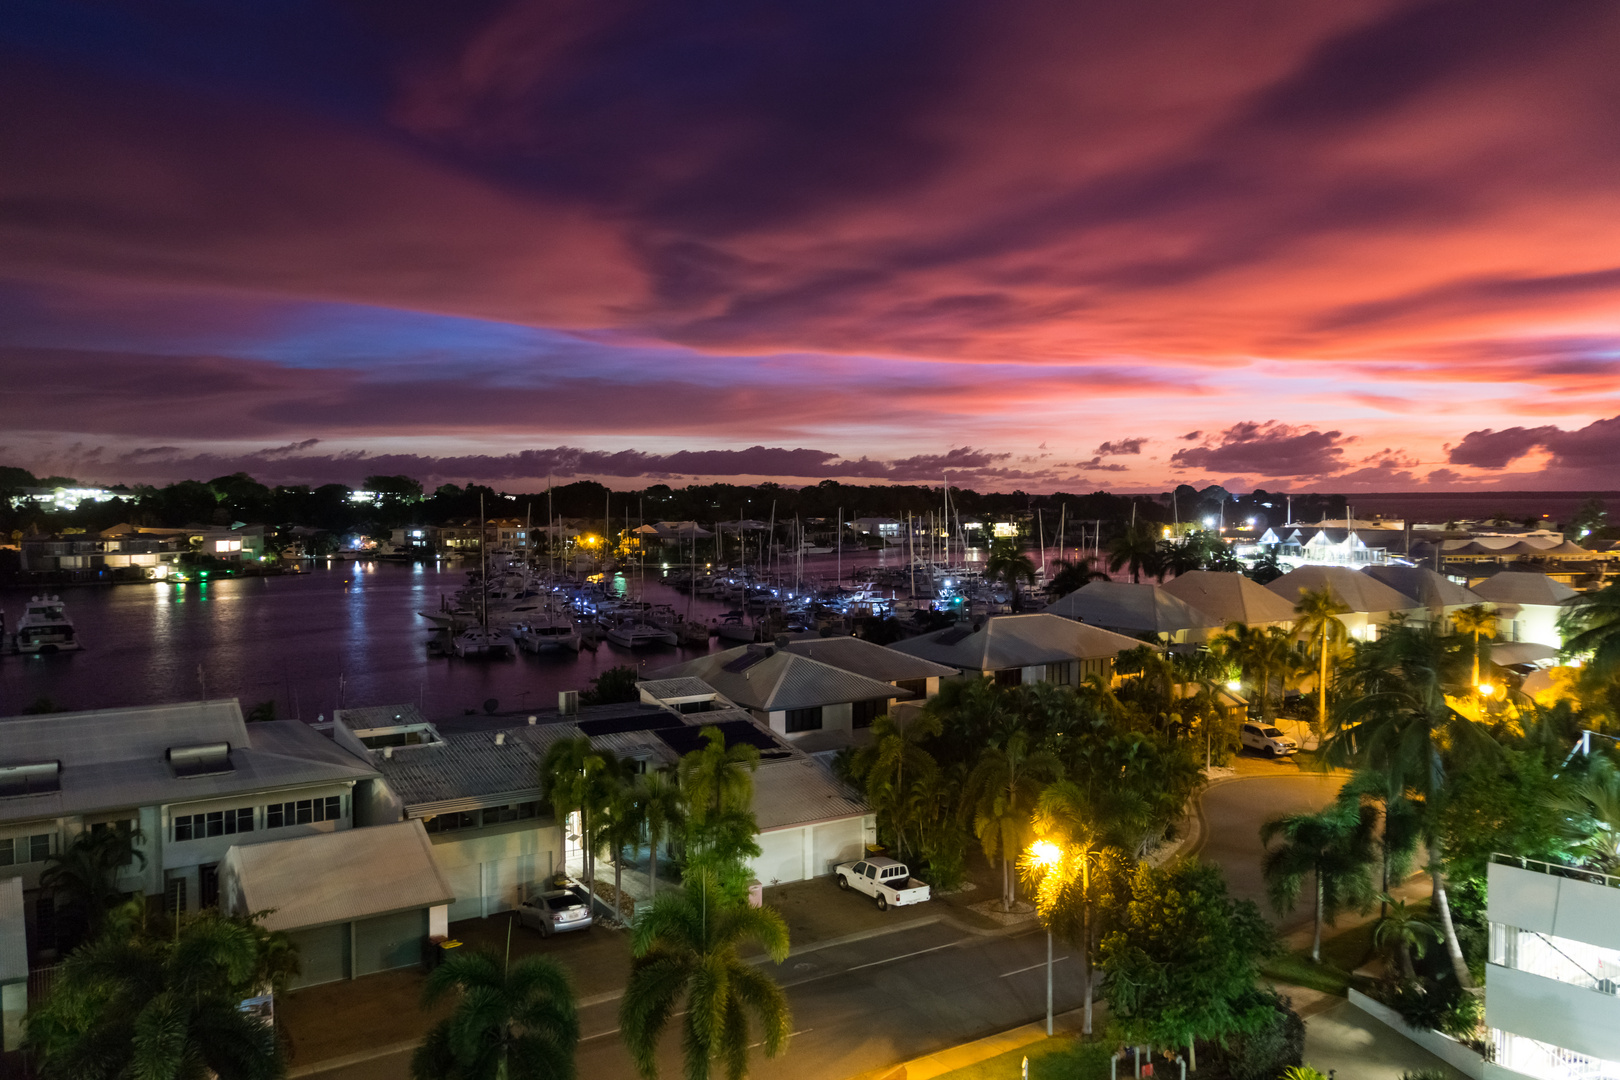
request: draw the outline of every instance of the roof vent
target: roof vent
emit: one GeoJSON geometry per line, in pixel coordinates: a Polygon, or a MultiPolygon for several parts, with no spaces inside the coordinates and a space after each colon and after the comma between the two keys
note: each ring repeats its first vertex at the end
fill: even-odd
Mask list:
{"type": "Polygon", "coordinates": [[[527,722],[529,726],[533,726],[537,724],[537,716],[532,714],[527,717],[527,722]]]}
{"type": "Polygon", "coordinates": [[[506,741],[506,732],[498,732],[495,736],[495,746],[504,746],[506,741]]]}
{"type": "Polygon", "coordinates": [[[60,761],[39,763],[0,766],[0,798],[32,795],[60,791],[60,761]]]}
{"type": "Polygon", "coordinates": [[[234,766],[230,759],[230,746],[227,742],[170,747],[166,752],[167,759],[176,777],[193,777],[220,774],[234,771],[234,766]]]}
{"type": "Polygon", "coordinates": [[[393,756],[394,746],[392,745],[385,745],[382,749],[384,760],[391,760],[393,756]]]}

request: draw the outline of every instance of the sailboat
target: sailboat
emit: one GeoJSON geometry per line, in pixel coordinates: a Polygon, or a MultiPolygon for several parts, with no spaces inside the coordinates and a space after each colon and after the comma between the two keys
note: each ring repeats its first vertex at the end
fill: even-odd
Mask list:
{"type": "Polygon", "coordinates": [[[513,641],[506,632],[489,627],[487,528],[482,494],[480,500],[481,533],[480,537],[481,589],[478,625],[465,629],[452,640],[451,649],[459,657],[502,655],[513,655],[513,641]]]}

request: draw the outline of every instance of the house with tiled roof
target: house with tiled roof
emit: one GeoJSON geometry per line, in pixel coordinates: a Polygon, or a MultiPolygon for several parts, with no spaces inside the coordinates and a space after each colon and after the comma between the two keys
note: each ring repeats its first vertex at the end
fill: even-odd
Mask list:
{"type": "Polygon", "coordinates": [[[1110,681],[1118,653],[1143,646],[1141,640],[1045,612],[991,617],[977,628],[963,625],[928,633],[892,644],[890,649],[957,669],[961,676],[993,678],[1002,685],[1018,685],[1043,682],[1074,686],[1095,675],[1110,681]]]}
{"type": "Polygon", "coordinates": [[[1221,626],[1213,617],[1158,584],[1108,581],[1093,581],[1047,605],[1044,612],[1164,645],[1184,645],[1201,643],[1219,631],[1221,626]]]}

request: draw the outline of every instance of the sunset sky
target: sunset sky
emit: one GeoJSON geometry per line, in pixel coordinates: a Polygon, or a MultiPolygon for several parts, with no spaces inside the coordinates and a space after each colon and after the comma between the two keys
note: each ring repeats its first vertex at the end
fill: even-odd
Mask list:
{"type": "Polygon", "coordinates": [[[246,469],[267,482],[354,482],[370,471],[519,489],[586,476],[627,488],[663,479],[951,481],[988,490],[1160,490],[1177,483],[1355,492],[1464,487],[1620,488],[1620,5],[1608,0],[1393,2],[814,0],[425,0],[90,3],[8,0],[0,20],[0,462],[103,481],[158,482],[246,469]]]}

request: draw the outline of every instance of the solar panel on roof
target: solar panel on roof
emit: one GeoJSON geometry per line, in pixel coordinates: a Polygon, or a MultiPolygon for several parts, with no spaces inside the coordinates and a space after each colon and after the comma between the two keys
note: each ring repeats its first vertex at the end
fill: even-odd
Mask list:
{"type": "Polygon", "coordinates": [[[751,745],[759,749],[763,758],[790,757],[792,752],[786,749],[774,738],[751,722],[740,720],[722,722],[718,724],[686,726],[657,730],[656,735],[681,756],[703,748],[707,741],[703,733],[706,728],[716,728],[721,731],[727,747],[742,744],[751,745]]]}
{"type": "Polygon", "coordinates": [[[618,734],[639,731],[650,731],[672,726],[677,727],[684,726],[679,717],[670,713],[660,712],[621,717],[582,721],[577,724],[578,731],[587,736],[596,736],[618,734]]]}
{"type": "Polygon", "coordinates": [[[775,653],[773,648],[756,649],[751,646],[741,655],[724,665],[722,670],[733,673],[739,673],[744,671],[775,653]]]}

